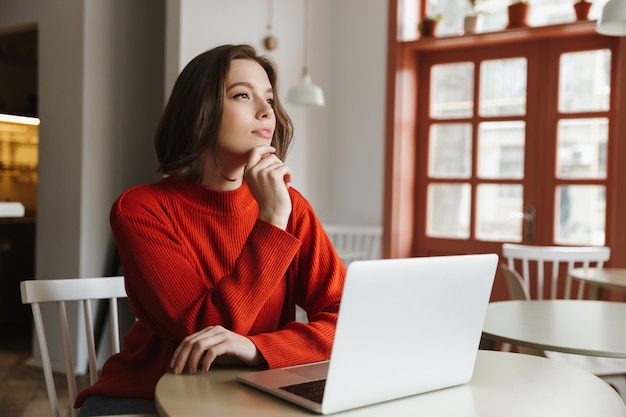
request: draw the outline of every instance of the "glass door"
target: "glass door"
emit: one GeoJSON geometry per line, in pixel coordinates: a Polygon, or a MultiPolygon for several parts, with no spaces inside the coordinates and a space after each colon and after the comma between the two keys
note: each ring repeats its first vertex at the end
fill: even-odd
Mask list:
{"type": "Polygon", "coordinates": [[[502,242],[520,242],[536,244],[604,245],[606,240],[607,184],[611,179],[609,173],[609,127],[611,123],[611,62],[613,53],[609,42],[593,35],[590,39],[539,41],[507,46],[424,53],[419,59],[417,132],[418,150],[418,196],[426,210],[416,214],[417,254],[468,251],[468,247],[499,251],[502,242]]]}

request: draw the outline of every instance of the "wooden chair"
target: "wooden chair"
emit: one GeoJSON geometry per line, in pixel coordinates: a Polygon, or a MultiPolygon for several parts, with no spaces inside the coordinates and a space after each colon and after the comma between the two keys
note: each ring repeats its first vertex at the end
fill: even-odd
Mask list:
{"type": "Polygon", "coordinates": [[[22,303],[31,305],[36,334],[40,349],[42,364],[52,415],[56,417],[63,417],[67,414],[60,407],[53,376],[53,369],[49,354],[49,343],[45,332],[41,309],[41,304],[48,303],[56,303],[64,355],[66,376],[70,402],[70,413],[74,417],[78,414],[72,406],[77,394],[77,378],[76,365],[71,346],[68,318],[66,304],[70,302],[78,302],[84,312],[84,328],[86,340],[90,383],[95,383],[99,377],[97,363],[96,341],[94,319],[92,311],[92,300],[108,300],[108,313],[112,354],[120,351],[119,330],[119,321],[117,300],[127,297],[122,276],[111,277],[43,280],[29,280],[21,282],[21,293],[22,303]]]}
{"type": "MultiPolygon", "coordinates": [[[[507,264],[502,264],[501,269],[506,280],[510,298],[517,300],[545,299],[546,295],[549,299],[564,298],[570,298],[572,289],[571,278],[567,275],[568,271],[577,266],[585,268],[602,268],[604,264],[610,258],[610,247],[577,247],[535,246],[515,244],[503,244],[502,255],[507,260],[507,264]],[[546,293],[543,286],[548,286],[550,291],[546,293]],[[565,276],[565,284],[559,284],[565,276]],[[563,285],[564,291],[559,291],[563,285]],[[517,268],[521,268],[521,275],[517,268]]],[[[547,351],[529,351],[521,349],[522,353],[540,354],[546,357],[575,365],[599,377],[615,388],[626,402],[626,359],[598,357],[547,351]]],[[[581,282],[578,288],[577,298],[582,299],[584,295],[584,287],[581,282]]],[[[502,350],[508,350],[509,345],[503,343],[502,350]]]]}
{"type": "Polygon", "coordinates": [[[355,260],[374,259],[378,259],[381,257],[382,237],[382,227],[376,226],[342,225],[329,224],[325,224],[324,228],[338,253],[346,265],[355,260]]]}

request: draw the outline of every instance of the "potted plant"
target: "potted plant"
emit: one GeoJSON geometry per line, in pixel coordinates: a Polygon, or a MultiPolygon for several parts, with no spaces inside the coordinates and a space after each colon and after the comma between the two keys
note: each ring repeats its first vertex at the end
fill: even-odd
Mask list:
{"type": "Polygon", "coordinates": [[[470,9],[468,13],[464,16],[463,29],[463,34],[472,34],[477,32],[478,30],[479,14],[476,7],[478,0],[468,0],[469,6],[470,4],[470,9]]]}
{"type": "Polygon", "coordinates": [[[587,20],[590,8],[591,8],[592,4],[590,1],[586,0],[575,0],[574,4],[573,5],[575,12],[577,21],[587,20]]]}
{"type": "Polygon", "coordinates": [[[434,37],[436,32],[437,23],[443,19],[442,15],[438,14],[436,15],[427,15],[419,22],[418,26],[418,30],[422,38],[434,37]]]}
{"type": "Polygon", "coordinates": [[[527,19],[528,15],[529,7],[528,0],[514,0],[508,7],[508,23],[507,28],[513,28],[528,27],[527,19]]]}

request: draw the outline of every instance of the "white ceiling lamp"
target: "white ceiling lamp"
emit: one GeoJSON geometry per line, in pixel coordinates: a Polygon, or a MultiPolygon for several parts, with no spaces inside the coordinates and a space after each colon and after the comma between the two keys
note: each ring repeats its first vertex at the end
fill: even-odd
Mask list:
{"type": "Polygon", "coordinates": [[[600,19],[597,22],[596,31],[602,35],[613,36],[626,36],[626,0],[609,0],[604,6],[600,19]]]}
{"type": "Polygon", "coordinates": [[[318,86],[312,83],[311,77],[309,73],[307,65],[308,53],[308,16],[309,0],[306,0],[304,11],[304,37],[303,60],[303,67],[302,76],[298,84],[291,88],[288,92],[287,100],[293,104],[305,106],[324,106],[325,103],[323,90],[318,86]]]}

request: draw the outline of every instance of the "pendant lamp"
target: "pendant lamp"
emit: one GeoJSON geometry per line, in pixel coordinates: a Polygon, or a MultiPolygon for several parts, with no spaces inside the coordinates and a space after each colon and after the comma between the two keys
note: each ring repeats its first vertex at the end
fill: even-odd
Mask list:
{"type": "Polygon", "coordinates": [[[271,51],[276,49],[278,45],[277,38],[273,34],[273,9],[274,11],[273,4],[273,0],[268,0],[268,17],[267,32],[268,30],[267,36],[263,39],[263,43],[266,50],[271,51]]]}
{"type": "Polygon", "coordinates": [[[626,0],[609,0],[604,6],[600,19],[597,22],[596,31],[602,35],[613,36],[626,36],[626,0]]]}
{"type": "Polygon", "coordinates": [[[309,0],[306,0],[304,11],[304,37],[303,60],[303,69],[301,78],[298,84],[293,87],[288,91],[287,100],[294,104],[304,106],[324,106],[325,103],[323,90],[318,86],[313,83],[307,66],[308,52],[308,16],[309,0]]]}

